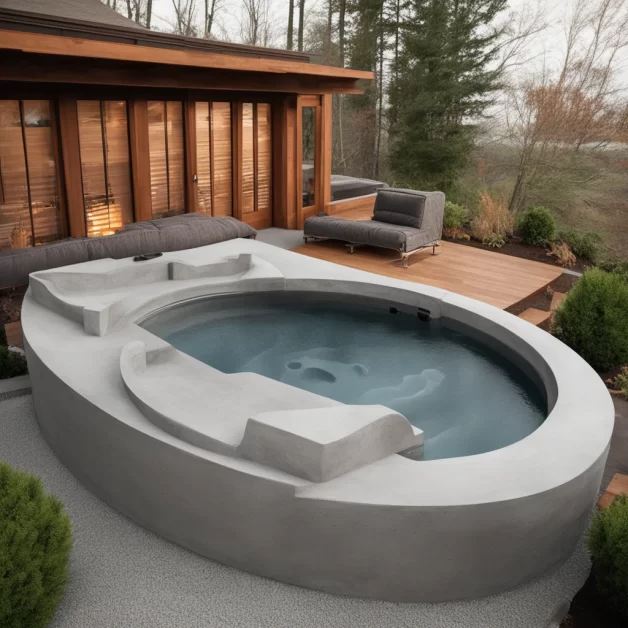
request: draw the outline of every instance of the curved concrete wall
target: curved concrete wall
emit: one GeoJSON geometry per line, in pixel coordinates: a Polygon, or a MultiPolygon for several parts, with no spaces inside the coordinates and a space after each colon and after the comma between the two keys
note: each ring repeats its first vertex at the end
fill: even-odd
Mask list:
{"type": "Polygon", "coordinates": [[[539,576],[568,557],[585,528],[599,488],[613,425],[613,405],[601,381],[572,351],[543,332],[496,309],[450,294],[346,269],[334,269],[332,278],[327,264],[249,241],[238,243],[239,250],[261,254],[287,274],[286,289],[315,289],[370,294],[379,290],[396,302],[432,303],[434,312],[482,330],[507,343],[543,380],[553,410],[543,426],[527,438],[501,450],[466,458],[419,462],[393,455],[328,482],[316,483],[252,462],[204,450],[160,430],[146,419],[127,396],[119,374],[120,347],[133,338],[150,343],[151,335],[132,324],[103,338],[88,337],[78,324],[51,312],[27,295],[22,316],[36,412],[43,434],[57,455],[88,488],[120,512],[168,539],[219,562],[282,581],[333,593],[397,601],[437,601],[484,596],[511,588],[539,576]],[[77,346],[64,353],[70,340],[81,341],[98,363],[78,370],[77,346]],[[93,373],[102,372],[100,386],[94,386],[93,373]]]}

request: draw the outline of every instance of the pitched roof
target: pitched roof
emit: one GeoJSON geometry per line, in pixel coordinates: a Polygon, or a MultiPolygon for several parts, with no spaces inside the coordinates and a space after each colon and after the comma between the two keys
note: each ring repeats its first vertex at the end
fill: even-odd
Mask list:
{"type": "Polygon", "coordinates": [[[95,22],[108,25],[146,30],[144,27],[118,13],[98,0],[0,0],[0,9],[9,9],[24,12],[50,16],[57,18],[95,22]]]}

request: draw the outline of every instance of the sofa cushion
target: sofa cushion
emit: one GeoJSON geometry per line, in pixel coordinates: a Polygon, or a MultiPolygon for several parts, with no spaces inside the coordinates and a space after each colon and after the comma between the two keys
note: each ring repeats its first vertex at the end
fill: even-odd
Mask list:
{"type": "Polygon", "coordinates": [[[160,233],[156,230],[147,230],[145,231],[119,232],[113,235],[94,238],[90,238],[87,243],[89,261],[106,258],[120,259],[146,253],[158,252],[161,250],[160,233]]]}
{"type": "Polygon", "coordinates": [[[118,259],[147,253],[175,251],[203,246],[241,237],[251,237],[257,233],[253,228],[231,217],[210,217],[197,213],[192,213],[173,217],[130,224],[114,235],[92,238],[68,239],[33,248],[18,249],[0,252],[0,289],[28,284],[29,273],[104,258],[118,259]]]}
{"type": "Polygon", "coordinates": [[[381,223],[372,220],[360,221],[352,221],[337,217],[323,216],[314,216],[306,220],[304,226],[304,236],[335,239],[351,243],[369,245],[408,252],[425,246],[434,240],[428,233],[418,229],[393,224],[381,223]]]}
{"type": "Polygon", "coordinates": [[[30,273],[36,271],[89,261],[86,244],[87,238],[77,238],[75,239],[67,239],[31,248],[15,249],[0,252],[0,289],[28,284],[30,273]]]}
{"type": "Polygon", "coordinates": [[[373,220],[380,222],[398,225],[420,229],[422,225],[425,207],[426,195],[417,191],[393,188],[387,188],[378,190],[374,207],[373,220]]]}

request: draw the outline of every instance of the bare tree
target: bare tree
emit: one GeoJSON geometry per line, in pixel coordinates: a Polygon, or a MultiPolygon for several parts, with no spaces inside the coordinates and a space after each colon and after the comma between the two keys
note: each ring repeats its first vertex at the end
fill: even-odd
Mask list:
{"type": "Polygon", "coordinates": [[[274,18],[272,14],[271,7],[272,0],[243,0],[241,16],[239,21],[240,39],[244,44],[267,47],[273,45],[275,38],[275,31],[274,18]]]}
{"type": "Polygon", "coordinates": [[[198,31],[195,25],[196,11],[196,0],[172,0],[175,17],[174,29],[176,34],[195,37],[198,36],[198,31]]]}
{"type": "Polygon", "coordinates": [[[216,19],[216,15],[221,5],[221,0],[204,0],[204,22],[203,37],[207,39],[211,37],[212,28],[214,25],[216,19]]]}
{"type": "Polygon", "coordinates": [[[303,45],[304,29],[305,17],[304,13],[305,9],[305,0],[299,0],[299,13],[298,36],[298,50],[303,52],[303,45]]]}
{"type": "MultiPolygon", "coordinates": [[[[557,73],[553,73],[545,66],[534,76],[508,89],[506,117],[509,139],[518,149],[518,159],[516,177],[508,207],[515,212],[525,205],[530,191],[543,180],[553,176],[564,161],[557,158],[567,151],[576,153],[585,145],[594,149],[621,138],[624,131],[627,104],[619,96],[614,84],[614,72],[620,51],[628,46],[628,8],[623,0],[598,0],[592,3],[587,0],[576,0],[573,13],[567,25],[565,46],[561,67],[557,73]]],[[[567,162],[573,167],[573,158],[567,162]]]]}
{"type": "Polygon", "coordinates": [[[294,25],[294,0],[289,0],[288,24],[287,33],[287,49],[292,51],[293,47],[294,25]]]}

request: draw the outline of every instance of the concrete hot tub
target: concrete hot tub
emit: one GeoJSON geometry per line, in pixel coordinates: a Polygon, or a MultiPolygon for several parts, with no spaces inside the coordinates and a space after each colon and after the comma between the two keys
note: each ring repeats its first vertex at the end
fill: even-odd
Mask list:
{"type": "MultiPolygon", "coordinates": [[[[585,528],[598,491],[613,426],[613,404],[600,378],[576,354],[545,332],[496,308],[452,293],[337,266],[250,240],[238,240],[171,254],[150,261],[104,260],[33,274],[21,314],[37,415],[42,432],[58,456],[86,486],[117,510],[168,539],[215,560],[285,582],[339,594],[397,601],[438,601],[491,595],[538,577],[568,558],[585,528]],[[371,395],[372,383],[346,404],[327,395],[325,388],[345,362],[317,354],[290,361],[288,379],[239,370],[227,372],[196,359],[149,331],[152,322],[182,305],[255,295],[303,302],[301,295],[323,296],[328,301],[376,304],[404,315],[420,314],[424,325],[440,326],[473,338],[501,356],[539,396],[535,403],[543,412],[519,435],[467,455],[429,456],[431,429],[427,424],[439,408],[427,406],[410,418],[371,395]],[[314,372],[314,388],[298,384],[296,362],[314,372]]],[[[444,369],[439,377],[423,375],[422,385],[456,391],[473,369],[444,369]]],[[[524,421],[503,402],[504,423],[524,421]]],[[[360,378],[375,366],[347,361],[360,378]]],[[[457,425],[465,426],[465,404],[458,407],[457,425]]],[[[480,394],[492,413],[490,385],[480,394]]],[[[499,415],[488,426],[500,430],[499,415]]],[[[405,402],[408,416],[416,402],[405,402]]]]}

